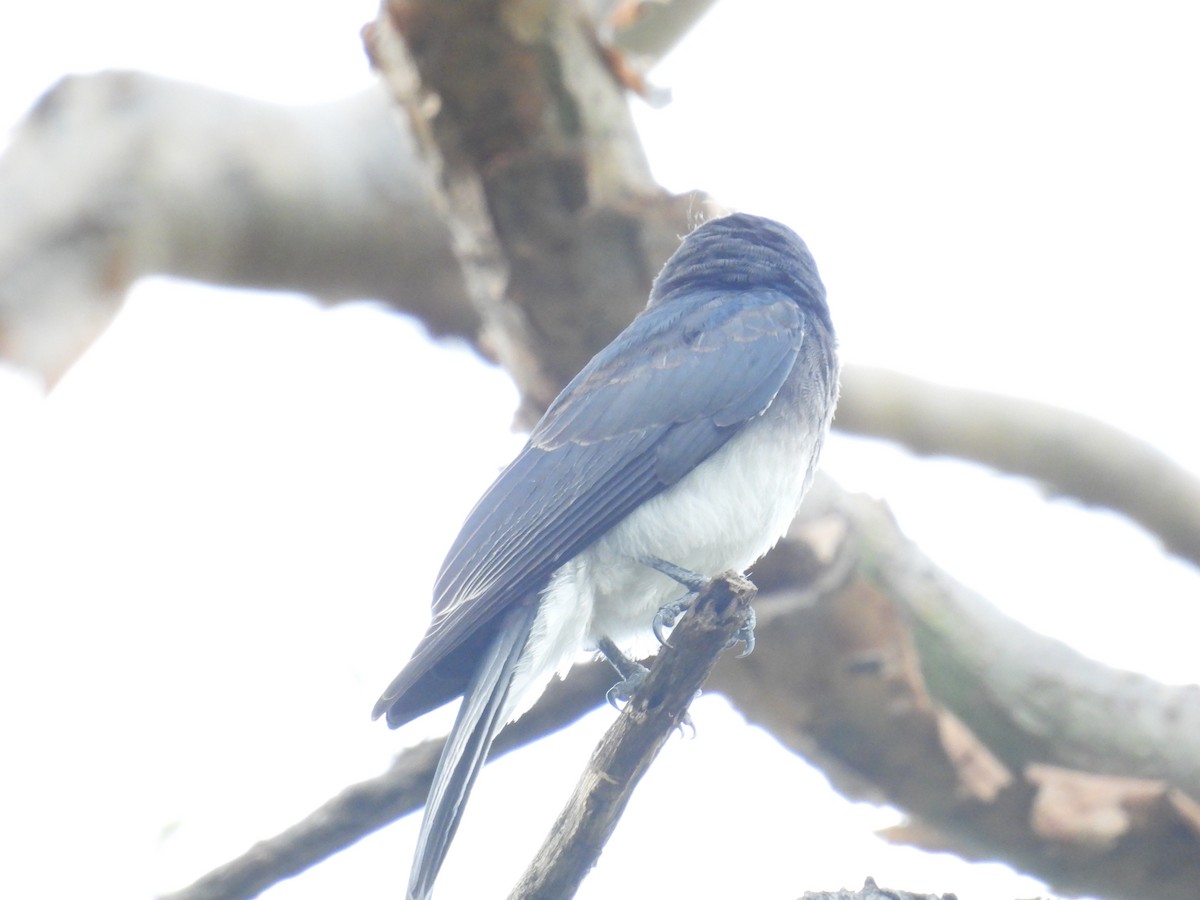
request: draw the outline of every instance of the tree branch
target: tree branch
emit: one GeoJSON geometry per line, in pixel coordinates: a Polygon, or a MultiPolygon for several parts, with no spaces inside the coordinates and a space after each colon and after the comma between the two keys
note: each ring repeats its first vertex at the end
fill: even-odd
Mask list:
{"type": "MultiPolygon", "coordinates": [[[[520,896],[566,897],[566,884],[577,884],[594,863],[634,787],[686,710],[726,642],[738,628],[753,597],[753,586],[738,576],[715,579],[672,633],[673,651],[659,654],[645,682],[600,743],[576,792],[535,862],[523,878],[520,896]]],[[[162,900],[241,900],[254,897],[273,884],[293,876],[424,804],[444,741],[434,739],[404,751],[385,774],[348,787],[298,823],[208,873],[187,887],[163,896],[162,900]]],[[[568,681],[554,681],[536,707],[501,733],[490,754],[492,759],[567,725],[600,704],[613,679],[611,668],[603,663],[577,667],[568,681]]]]}
{"type": "MultiPolygon", "coordinates": [[[[445,740],[430,740],[403,751],[384,774],[349,786],[293,826],[254,845],[242,855],[214,869],[186,887],[163,896],[160,900],[249,900],[272,885],[296,875],[372,833],[424,805],[445,740]]],[[[554,680],[535,708],[505,728],[491,748],[491,760],[567,726],[605,701],[605,693],[612,683],[612,670],[606,663],[578,667],[568,681],[554,680]]]]}
{"type": "MultiPolygon", "coordinates": [[[[1200,871],[1200,819],[1189,818],[1200,790],[1200,693],[1097,664],[1009,619],[939,569],[902,535],[883,505],[818,478],[788,538],[756,567],[758,644],[751,657],[718,662],[709,684],[787,747],[815,762],[847,796],[898,805],[915,817],[915,824],[889,833],[891,838],[974,857],[1000,858],[1058,886],[1096,895],[1167,900],[1190,896],[1200,871]],[[1088,821],[1118,823],[1099,848],[1088,821]],[[1064,805],[1063,795],[1099,797],[1100,808],[1064,805]],[[1164,869],[1157,853],[1176,853],[1176,863],[1164,869]]],[[[436,743],[407,750],[387,774],[348,789],[306,820],[175,895],[172,900],[251,897],[265,885],[294,874],[422,804],[439,747],[436,743]]],[[[602,703],[613,676],[606,665],[578,666],[565,682],[555,682],[535,709],[501,733],[494,755],[556,729],[602,703]]]]}
{"type": "Polygon", "coordinates": [[[424,0],[385,3],[378,18],[364,32],[371,59],[414,124],[414,130],[437,173],[453,228],[455,250],[484,328],[483,341],[516,380],[524,400],[520,418],[531,423],[598,347],[610,341],[644,304],[653,276],[687,230],[694,198],[669,196],[653,181],[630,115],[623,85],[615,75],[592,27],[571,3],[520,4],[470,0],[449,4],[424,0]]]}
{"type": "Polygon", "coordinates": [[[132,282],[148,274],[170,274],[220,284],[303,291],[329,302],[373,297],[418,317],[434,334],[477,336],[479,316],[468,303],[449,244],[449,230],[435,213],[435,184],[382,87],[332,104],[289,108],[142,73],[113,71],[64,79],[39,99],[0,158],[0,356],[56,380],[113,318],[132,282]]]}
{"type": "Polygon", "coordinates": [[[856,365],[846,369],[835,424],[842,431],[898,442],[919,455],[952,455],[1038,480],[1049,494],[1070,496],[1088,504],[1105,506],[1132,519],[1160,539],[1170,551],[1200,566],[1200,480],[1155,448],[1115,428],[1084,415],[1045,404],[978,391],[936,385],[896,372],[856,365]]]}
{"type": "Polygon", "coordinates": [[[1063,644],[1036,634],[1004,616],[938,568],[902,535],[881,503],[844,493],[822,478],[813,488],[786,542],[755,569],[761,639],[754,655],[734,666],[724,661],[713,672],[712,687],[725,693],[746,716],[819,766],[849,796],[894,804],[917,819],[890,837],[973,858],[1002,859],[1061,890],[1098,896],[1177,900],[1193,896],[1200,865],[1200,693],[1190,687],[1173,687],[1095,663],[1063,644]]]}
{"type": "Polygon", "coordinates": [[[650,68],[671,50],[705,13],[715,5],[716,0],[658,0],[652,3],[630,3],[625,0],[585,0],[583,6],[602,29],[602,34],[616,50],[633,56],[644,69],[650,68]]]}
{"type": "Polygon", "coordinates": [[[757,589],[741,575],[731,572],[713,579],[697,596],[694,606],[671,633],[671,646],[659,653],[647,677],[597,747],[567,805],[563,809],[530,867],[510,894],[510,900],[559,900],[573,896],[587,873],[594,866],[634,790],[672,732],[683,725],[688,708],[720,654],[744,622],[757,589]]]}

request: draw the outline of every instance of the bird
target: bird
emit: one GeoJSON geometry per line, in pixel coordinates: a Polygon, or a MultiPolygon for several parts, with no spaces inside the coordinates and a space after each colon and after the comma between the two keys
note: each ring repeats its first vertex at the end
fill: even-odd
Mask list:
{"type": "Polygon", "coordinates": [[[785,224],[743,212],[708,220],[688,233],[654,280],[646,308],[564,388],[529,434],[526,445],[477,502],[447,553],[434,586],[431,623],[403,669],[380,696],[372,714],[394,729],[459,697],[463,699],[433,777],[407,889],[411,900],[428,899],[496,733],[531,707],[554,675],[562,676],[588,654],[606,656],[621,676],[609,698],[627,699],[644,670],[635,660],[653,653],[662,631],[687,605],[680,588],[731,570],[743,572],[773,546],[788,528],[810,483],[836,406],[840,373],[835,333],[817,267],[804,241],[785,224]]]}

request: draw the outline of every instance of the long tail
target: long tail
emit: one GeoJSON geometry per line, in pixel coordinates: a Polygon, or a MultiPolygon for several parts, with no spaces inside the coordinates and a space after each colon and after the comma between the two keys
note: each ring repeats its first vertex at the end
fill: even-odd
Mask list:
{"type": "Polygon", "coordinates": [[[450,732],[438,764],[426,805],[408,888],[409,900],[427,900],[463,814],[467,798],[484,763],[493,740],[505,724],[506,704],[513,673],[529,638],[537,608],[535,604],[516,608],[509,612],[488,649],[478,660],[476,671],[466,689],[456,721],[450,732]]]}

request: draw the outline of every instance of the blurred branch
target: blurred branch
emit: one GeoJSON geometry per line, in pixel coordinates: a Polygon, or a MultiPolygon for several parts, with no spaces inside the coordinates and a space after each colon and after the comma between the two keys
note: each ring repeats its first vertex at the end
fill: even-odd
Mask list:
{"type": "Polygon", "coordinates": [[[715,6],[717,0],[584,0],[583,7],[600,27],[602,36],[608,39],[615,50],[632,55],[644,69],[649,69],[671,50],[705,13],[715,6]]]}
{"type": "Polygon", "coordinates": [[[397,757],[391,768],[382,776],[349,786],[304,819],[275,836],[258,842],[245,853],[206,874],[188,887],[162,896],[161,900],[240,900],[257,896],[271,886],[295,875],[352,844],[367,834],[423,805],[444,740],[431,740],[414,747],[397,757]]]}
{"type": "Polygon", "coordinates": [[[891,371],[855,365],[845,370],[835,426],[846,432],[896,441],[917,454],[955,456],[1038,480],[1050,494],[1071,496],[1087,504],[1103,506],[1125,515],[1158,537],[1170,551],[1200,566],[1200,480],[1154,447],[1113,427],[1084,415],[1041,403],[972,390],[937,385],[891,371]]]}
{"type": "Polygon", "coordinates": [[[734,666],[723,661],[714,672],[712,684],[781,735],[797,722],[798,708],[814,732],[826,729],[812,718],[834,679],[848,678],[841,700],[830,699],[822,714],[846,715],[872,677],[895,678],[922,697],[913,706],[929,706],[930,700],[956,714],[1005,766],[1018,771],[1036,762],[1095,773],[1164,780],[1200,799],[1200,690],[1171,686],[1090,660],[1066,644],[1032,631],[944,572],[903,535],[884,504],[844,490],[819,476],[786,540],[753,569],[760,592],[757,608],[760,624],[768,623],[754,655],[734,666]]]}
{"type": "Polygon", "coordinates": [[[818,765],[847,796],[896,805],[915,819],[887,836],[974,859],[1001,859],[1067,893],[1180,900],[1193,896],[1200,857],[1200,690],[1169,686],[1089,660],[1064,644],[1037,634],[1007,617],[942,571],[901,534],[885,506],[819,479],[785,542],[755,568],[760,641],[753,657],[719,663],[711,680],[748,718],[818,765]]]}
{"type": "MultiPolygon", "coordinates": [[[[756,567],[758,644],[750,658],[720,660],[708,686],[726,695],[748,719],[821,768],[838,788],[852,798],[891,803],[913,815],[915,822],[889,833],[890,838],[975,858],[1002,859],[1059,887],[1097,896],[1173,900],[1191,897],[1200,869],[1200,816],[1192,799],[1200,795],[1200,693],[1101,665],[1007,618],[941,570],[900,533],[885,507],[819,478],[788,538],[756,567]]],[[[347,789],[301,822],[172,896],[171,900],[250,897],[276,881],[293,875],[423,804],[441,742],[431,742],[404,752],[386,774],[347,789]]],[[[502,732],[493,752],[497,755],[561,727],[601,704],[614,676],[606,664],[576,667],[566,682],[555,682],[532,711],[502,732]]],[[[795,797],[779,797],[781,807],[792,807],[795,797]]]]}
{"type": "MultiPolygon", "coordinates": [[[[260,841],[243,854],[213,870],[183,889],[162,896],[162,900],[245,900],[339,852],[374,831],[424,806],[444,740],[430,740],[403,751],[384,774],[349,786],[299,822],[275,836],[260,841]]],[[[554,680],[535,708],[505,729],[493,745],[490,760],[565,727],[604,702],[605,693],[612,683],[612,670],[606,663],[579,667],[568,681],[554,680]]]]}
{"type": "Polygon", "coordinates": [[[417,316],[432,333],[477,336],[479,316],[468,303],[449,243],[449,229],[434,212],[436,186],[386,93],[380,87],[334,103],[302,107],[280,106],[143,73],[114,71],[65,78],[46,93],[16,130],[0,161],[0,357],[38,371],[52,384],[108,325],[133,282],[145,275],[166,274],[218,284],[301,291],[328,302],[372,298],[417,316]]]}
{"type": "MultiPolygon", "coordinates": [[[[644,303],[651,279],[704,204],[693,196],[671,197],[654,183],[637,139],[611,49],[570,4],[526,4],[498,23],[488,2],[404,5],[364,30],[371,53],[394,97],[377,88],[330,104],[291,108],[141,73],[113,71],[65,78],[43,96],[20,125],[0,159],[0,357],[33,369],[53,383],[109,324],[136,279],[160,273],[222,284],[304,292],[326,301],[375,298],[419,318],[435,335],[464,335],[485,357],[503,360],[532,408],[546,404],[595,347],[613,337],[644,303]],[[576,298],[592,311],[590,329],[581,332],[564,296],[576,298]],[[408,52],[431,33],[453,34],[456,41],[434,41],[438,52],[408,52]]],[[[642,31],[668,43],[700,10],[696,2],[674,2],[604,27],[613,41],[642,31]]]]}

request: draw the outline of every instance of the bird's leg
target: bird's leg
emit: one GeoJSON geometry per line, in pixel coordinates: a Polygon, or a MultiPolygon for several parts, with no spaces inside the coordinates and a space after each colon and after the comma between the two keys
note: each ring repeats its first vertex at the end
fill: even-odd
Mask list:
{"type": "MultiPolygon", "coordinates": [[[[622,680],[614,685],[606,694],[606,698],[613,707],[619,709],[619,704],[627,702],[631,699],[634,692],[641,686],[649,672],[648,668],[624,655],[609,638],[602,638],[598,643],[599,651],[621,676],[622,680]]],[[[685,728],[690,728],[695,736],[695,728],[689,712],[685,711],[677,727],[681,734],[685,728]]]]}
{"type": "Polygon", "coordinates": [[[656,557],[648,556],[641,559],[643,564],[655,569],[688,589],[690,594],[696,594],[706,586],[711,579],[698,573],[656,557]]]}
{"type": "Polygon", "coordinates": [[[619,704],[628,701],[636,690],[641,685],[649,671],[646,667],[624,655],[609,638],[602,638],[598,643],[599,651],[620,675],[622,680],[613,685],[606,695],[608,702],[615,708],[619,708],[619,704]]]}
{"type": "MultiPolygon", "coordinates": [[[[644,557],[641,562],[684,586],[689,591],[684,596],[660,608],[653,619],[652,629],[661,645],[670,646],[664,634],[664,629],[673,627],[681,616],[693,605],[697,596],[712,580],[708,577],[656,557],[644,557]]],[[[639,663],[626,657],[608,637],[598,640],[598,649],[623,679],[609,690],[606,695],[608,702],[615,707],[629,700],[644,680],[649,670],[639,663]]],[[[727,648],[744,641],[745,649],[739,656],[745,656],[754,650],[755,615],[751,608],[741,627],[729,642],[727,648]]]]}
{"type": "MultiPolygon", "coordinates": [[[[662,645],[670,646],[664,635],[664,629],[673,627],[684,612],[692,606],[697,594],[712,580],[700,574],[656,557],[646,557],[641,560],[646,565],[655,569],[688,589],[688,594],[662,607],[655,616],[652,625],[655,636],[662,645]]],[[[742,642],[746,645],[739,657],[747,656],[753,651],[755,644],[754,634],[756,619],[753,609],[750,609],[744,622],[727,645],[726,649],[742,642]]]]}
{"type": "Polygon", "coordinates": [[[700,574],[656,557],[646,557],[641,562],[655,569],[688,589],[688,593],[677,600],[667,604],[658,610],[652,624],[653,633],[661,645],[670,646],[664,634],[664,629],[673,627],[681,615],[692,606],[697,595],[711,580],[700,574]]]}

